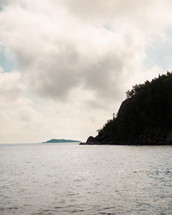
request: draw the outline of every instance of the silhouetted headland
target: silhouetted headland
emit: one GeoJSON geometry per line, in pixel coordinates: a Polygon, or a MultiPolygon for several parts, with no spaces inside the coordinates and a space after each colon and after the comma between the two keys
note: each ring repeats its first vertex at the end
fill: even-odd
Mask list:
{"type": "Polygon", "coordinates": [[[82,145],[86,144],[89,145],[113,144],[114,145],[172,145],[172,72],[168,72],[164,75],[159,75],[159,77],[152,80],[151,82],[147,81],[143,84],[133,86],[131,91],[127,91],[125,101],[123,101],[120,107],[116,116],[105,124],[102,129],[98,129],[98,135],[95,137],[89,137],[85,143],[79,143],[82,145]]]}

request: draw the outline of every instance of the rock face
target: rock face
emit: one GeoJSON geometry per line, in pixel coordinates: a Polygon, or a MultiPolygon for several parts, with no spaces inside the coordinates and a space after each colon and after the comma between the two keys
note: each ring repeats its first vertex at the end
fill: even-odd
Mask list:
{"type": "Polygon", "coordinates": [[[95,137],[91,136],[87,139],[86,143],[81,142],[80,145],[99,145],[100,143],[95,137]]]}
{"type": "Polygon", "coordinates": [[[113,139],[111,138],[106,138],[108,137],[104,138],[100,138],[99,136],[93,137],[94,136],[90,136],[85,143],[83,142],[80,143],[80,145],[105,145],[103,144],[113,145],[114,143],[113,139]]]}
{"type": "Polygon", "coordinates": [[[141,135],[137,138],[129,141],[124,141],[122,142],[116,141],[112,138],[107,137],[103,137],[95,136],[97,137],[90,136],[85,143],[83,142],[80,143],[80,145],[172,145],[172,132],[169,133],[157,131],[153,134],[155,135],[141,135]]]}

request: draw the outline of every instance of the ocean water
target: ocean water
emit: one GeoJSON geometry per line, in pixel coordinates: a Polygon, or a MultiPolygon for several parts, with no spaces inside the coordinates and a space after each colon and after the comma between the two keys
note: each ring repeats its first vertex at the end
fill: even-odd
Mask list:
{"type": "Polygon", "coordinates": [[[130,215],[163,215],[172,214],[172,147],[168,146],[85,146],[81,146],[76,143],[64,143],[62,144],[44,144],[0,145],[0,215],[22,214],[31,215],[66,215],[70,214],[85,215],[110,215],[114,214],[118,215],[123,214],[130,215]]]}

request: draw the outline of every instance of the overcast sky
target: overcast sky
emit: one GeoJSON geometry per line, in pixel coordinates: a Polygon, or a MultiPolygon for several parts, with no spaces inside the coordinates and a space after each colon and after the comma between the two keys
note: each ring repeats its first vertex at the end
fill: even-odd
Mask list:
{"type": "Polygon", "coordinates": [[[16,143],[39,142],[54,138],[67,138],[85,141],[88,136],[97,134],[96,130],[102,127],[108,119],[112,118],[113,112],[117,112],[121,103],[125,98],[125,92],[134,85],[151,79],[167,71],[171,71],[172,57],[172,0],[166,0],[84,0],[0,0],[0,143],[16,143]]]}

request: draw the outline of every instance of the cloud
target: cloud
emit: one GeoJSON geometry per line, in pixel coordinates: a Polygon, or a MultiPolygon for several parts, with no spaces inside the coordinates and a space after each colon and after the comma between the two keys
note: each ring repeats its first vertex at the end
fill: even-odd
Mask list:
{"type": "Polygon", "coordinates": [[[0,104],[3,104],[4,102],[13,101],[13,102],[19,98],[24,92],[26,89],[26,87],[24,83],[23,82],[23,78],[22,78],[20,73],[16,71],[12,73],[3,73],[3,71],[1,67],[0,69],[0,104]]]}
{"type": "Polygon", "coordinates": [[[0,75],[3,71],[3,68],[1,66],[0,69],[0,75]]]}
{"type": "Polygon", "coordinates": [[[1,128],[3,123],[8,131],[16,139],[19,132],[15,127],[16,123],[24,134],[28,137],[29,135],[34,136],[34,130],[37,134],[37,139],[41,137],[41,133],[54,135],[57,132],[61,137],[66,134],[81,137],[86,137],[91,130],[95,130],[102,126],[103,122],[110,117],[112,112],[116,112],[120,103],[125,97],[125,93],[133,85],[139,82],[143,82],[148,78],[152,77],[160,72],[160,66],[151,65],[151,68],[145,68],[144,64],[146,57],[146,48],[154,37],[162,38],[166,38],[166,29],[172,25],[172,17],[170,9],[172,5],[171,1],[167,0],[151,0],[141,1],[131,0],[129,3],[123,0],[117,1],[110,0],[80,1],[52,0],[36,1],[32,0],[28,1],[24,0],[5,0],[1,6],[2,10],[0,13],[0,45],[12,55],[16,68],[12,68],[10,73],[4,73],[5,68],[0,68],[0,102],[4,108],[0,110],[0,114],[11,116],[13,123],[8,127],[9,117],[3,117],[1,128]],[[15,110],[10,109],[12,102],[15,110]]]}
{"type": "MultiPolygon", "coordinates": [[[[69,12],[73,14],[78,18],[78,17],[86,21],[93,23],[93,22],[98,24],[107,23],[111,22],[112,23],[116,21],[121,23],[124,22],[128,23],[129,22],[138,26],[146,28],[154,28],[166,25],[171,24],[171,14],[170,9],[172,5],[171,0],[148,0],[144,1],[138,0],[131,0],[127,2],[124,0],[119,0],[115,1],[111,0],[96,0],[90,3],[90,2],[85,0],[81,1],[73,0],[74,1],[61,0],[60,2],[64,4],[68,8],[69,12]]],[[[57,1],[53,0],[51,1],[54,3],[57,1]]]]}
{"type": "Polygon", "coordinates": [[[14,5],[15,9],[8,5],[1,17],[1,23],[10,23],[7,25],[2,25],[2,38],[4,42],[14,53],[20,69],[28,72],[33,90],[42,96],[51,97],[57,99],[64,99],[69,95],[72,89],[82,86],[85,89],[92,90],[95,95],[105,99],[114,95],[118,95],[121,90],[121,80],[124,86],[126,80],[137,72],[138,67],[133,64],[140,65],[140,61],[144,54],[143,46],[144,40],[140,32],[135,28],[129,25],[116,25],[114,29],[107,30],[104,26],[96,27],[82,22],[71,15],[62,13],[60,17],[55,15],[51,20],[47,14],[34,13],[28,9],[26,10],[19,6],[14,5]],[[8,31],[9,28],[13,30],[8,31]]]}
{"type": "Polygon", "coordinates": [[[47,127],[46,121],[42,114],[37,111],[33,108],[31,106],[29,100],[23,99],[25,98],[20,98],[20,101],[16,103],[17,102],[12,102],[5,105],[1,105],[0,116],[1,120],[0,123],[0,142],[3,143],[8,143],[21,142],[26,143],[34,141],[40,142],[44,137],[44,135],[48,133],[50,134],[52,133],[51,129],[48,125],[47,127]]]}

